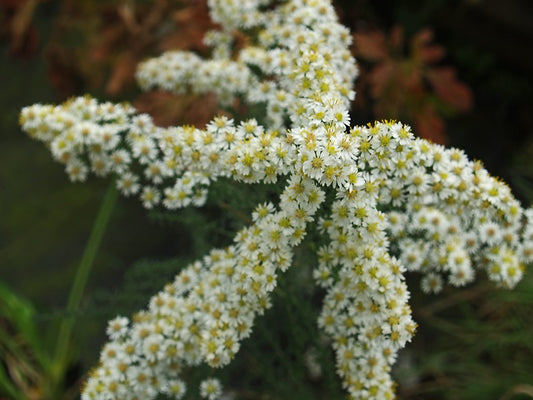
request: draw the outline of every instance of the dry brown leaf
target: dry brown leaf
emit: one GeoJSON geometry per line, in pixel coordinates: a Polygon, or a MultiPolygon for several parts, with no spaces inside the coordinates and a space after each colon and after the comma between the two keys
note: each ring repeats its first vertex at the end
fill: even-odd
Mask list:
{"type": "Polygon", "coordinates": [[[159,91],[154,91],[141,94],[134,103],[135,107],[141,112],[150,114],[157,125],[165,127],[183,124],[189,124],[201,127],[205,126],[219,111],[217,107],[216,97],[212,94],[200,96],[189,95],[177,96],[167,92],[159,91]]]}
{"type": "Polygon", "coordinates": [[[106,60],[116,49],[117,42],[119,42],[121,37],[124,33],[124,27],[119,24],[114,25],[106,26],[100,32],[99,39],[94,46],[92,46],[89,53],[93,61],[102,62],[106,60]]]}
{"type": "Polygon", "coordinates": [[[137,61],[135,56],[132,52],[128,51],[118,56],[116,62],[115,60],[113,71],[106,85],[106,92],[113,96],[117,95],[121,91],[129,84],[134,83],[135,72],[137,65],[137,61]]]}
{"type": "Polygon", "coordinates": [[[70,55],[64,48],[55,44],[49,45],[45,54],[48,66],[47,72],[48,78],[59,94],[64,98],[78,94],[78,87],[82,79],[78,67],[74,64],[70,55]]]}
{"type": "Polygon", "coordinates": [[[0,5],[1,7],[4,11],[9,10],[14,10],[20,7],[24,4],[25,0],[0,0],[0,5]]]}
{"type": "Polygon", "coordinates": [[[117,13],[123,21],[125,26],[132,35],[135,35],[139,33],[141,29],[135,18],[134,12],[129,4],[124,4],[117,7],[117,13]]]}
{"type": "Polygon", "coordinates": [[[216,25],[210,19],[205,2],[191,2],[188,6],[183,9],[176,11],[172,14],[172,18],[176,24],[175,31],[162,42],[161,47],[163,50],[182,49],[201,51],[205,51],[207,48],[203,42],[203,38],[206,31],[215,28],[216,25]]]}
{"type": "Polygon", "coordinates": [[[37,49],[38,36],[37,31],[32,25],[35,10],[40,0],[21,0],[15,1],[9,0],[3,0],[0,4],[4,12],[9,16],[6,20],[5,26],[2,30],[9,36],[10,44],[9,51],[11,55],[22,57],[31,56],[37,49]]]}

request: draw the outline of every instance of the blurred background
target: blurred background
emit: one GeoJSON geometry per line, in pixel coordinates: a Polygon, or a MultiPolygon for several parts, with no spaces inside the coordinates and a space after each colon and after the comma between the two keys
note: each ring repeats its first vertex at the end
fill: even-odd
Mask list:
{"type": "MultiPolygon", "coordinates": [[[[99,348],[104,342],[106,321],[117,314],[128,315],[140,309],[186,262],[200,257],[214,246],[226,246],[254,206],[276,190],[266,185],[253,193],[228,182],[214,186],[206,207],[171,213],[144,210],[137,200],[120,198],[112,213],[78,310],[68,315],[65,309],[71,286],[109,181],[91,179],[85,184],[70,184],[62,166],[54,162],[46,148],[24,135],[17,124],[20,108],[36,103],[57,103],[86,92],[102,100],[131,101],[139,110],[150,113],[159,125],[204,124],[219,111],[214,97],[175,96],[161,92],[141,93],[134,82],[135,67],[141,60],[171,49],[184,49],[209,54],[201,39],[205,31],[212,28],[203,0],[0,0],[0,399],[46,399],[50,376],[46,366],[53,354],[62,319],[73,318],[76,326],[68,340],[69,356],[55,382],[53,398],[75,399],[85,374],[97,361],[99,348]]],[[[533,202],[533,3],[529,0],[406,0],[399,2],[380,0],[339,0],[335,2],[341,21],[354,33],[353,51],[361,68],[351,115],[353,124],[365,124],[376,119],[397,119],[411,125],[415,133],[432,141],[464,149],[471,158],[482,160],[490,173],[506,180],[525,207],[533,202]]],[[[533,399],[533,281],[531,270],[514,291],[497,290],[482,277],[464,290],[448,289],[438,297],[419,295],[417,277],[409,277],[414,315],[421,328],[414,340],[402,353],[395,371],[400,399],[533,399]]],[[[293,269],[282,280],[271,310],[258,321],[252,340],[247,341],[232,366],[218,373],[237,399],[343,399],[329,346],[316,332],[316,316],[321,294],[310,289],[310,274],[293,269]],[[250,375],[243,379],[240,373],[245,366],[250,375]],[[293,301],[286,294],[297,293],[293,301]]],[[[300,254],[295,262],[312,266],[312,256],[300,254]]]]}

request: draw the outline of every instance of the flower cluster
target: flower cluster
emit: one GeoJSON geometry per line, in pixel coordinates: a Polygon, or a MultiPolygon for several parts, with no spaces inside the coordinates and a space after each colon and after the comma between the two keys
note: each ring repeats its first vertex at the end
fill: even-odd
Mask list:
{"type": "MultiPolygon", "coordinates": [[[[331,337],[336,356],[337,370],[352,399],[393,399],[394,385],[389,372],[399,350],[410,340],[416,329],[408,302],[409,294],[404,277],[406,271],[421,271],[423,291],[437,293],[446,281],[457,287],[473,281],[476,269],[484,269],[490,279],[503,286],[514,287],[533,258],[533,210],[524,211],[504,183],[490,176],[479,163],[469,161],[462,152],[414,138],[408,127],[394,121],[350,128],[348,109],[357,68],[349,52],[350,34],[339,24],[328,0],[289,0],[271,5],[266,0],[208,0],[212,17],[222,28],[208,34],[206,40],[213,48],[213,58],[206,61],[189,52],[170,52],[141,64],[137,77],[142,88],[160,88],[175,92],[215,92],[223,105],[238,99],[265,110],[262,122],[252,119],[236,122],[226,117],[217,117],[203,129],[188,126],[157,128],[148,115],[138,114],[130,105],[101,103],[89,97],[73,99],[59,106],[36,105],[22,109],[21,118],[22,129],[48,145],[55,159],[65,164],[70,179],[84,181],[90,171],[99,176],[114,174],[119,189],[125,196],[138,196],[146,208],[161,206],[170,209],[204,204],[210,183],[221,176],[245,183],[284,182],[285,187],[278,204],[259,204],[252,216],[253,223],[236,234],[233,244],[224,249],[216,249],[180,272],[175,280],[152,298],[148,307],[131,318],[117,317],[108,324],[109,341],[102,350],[100,364],[90,374],[82,399],[151,399],[162,393],[180,399],[187,387],[179,377],[181,369],[204,362],[213,367],[227,366],[239,349],[241,341],[250,335],[255,317],[271,306],[270,294],[276,286],[277,276],[291,266],[294,247],[301,243],[308,229],[316,226],[328,240],[319,250],[314,279],[327,291],[318,324],[331,337]],[[246,46],[234,46],[233,34],[237,28],[250,37],[246,46]],[[337,195],[331,205],[325,201],[327,190],[337,195]],[[327,217],[315,217],[322,206],[327,217]]],[[[205,380],[200,387],[201,396],[215,399],[223,392],[218,380],[205,380]]]]}

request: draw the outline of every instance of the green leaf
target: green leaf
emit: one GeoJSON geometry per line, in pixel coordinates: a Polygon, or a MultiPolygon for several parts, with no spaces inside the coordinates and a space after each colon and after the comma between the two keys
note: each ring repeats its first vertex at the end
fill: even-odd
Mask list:
{"type": "Polygon", "coordinates": [[[0,396],[4,396],[6,395],[13,399],[22,399],[23,395],[12,383],[5,369],[0,362],[0,396]]]}
{"type": "Polygon", "coordinates": [[[0,318],[12,324],[18,335],[29,345],[42,368],[48,366],[48,358],[45,353],[35,325],[35,309],[30,301],[16,294],[4,284],[0,281],[0,318]]]}

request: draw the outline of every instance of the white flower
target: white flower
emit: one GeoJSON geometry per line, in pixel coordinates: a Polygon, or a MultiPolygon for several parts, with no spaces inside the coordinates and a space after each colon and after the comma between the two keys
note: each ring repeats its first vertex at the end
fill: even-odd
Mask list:
{"type": "Polygon", "coordinates": [[[222,387],[219,380],[215,378],[211,378],[205,380],[201,382],[200,387],[200,393],[201,397],[210,400],[218,400],[222,393],[222,387]]]}
{"type": "Polygon", "coordinates": [[[86,165],[81,161],[77,159],[72,159],[67,162],[66,167],[66,171],[70,178],[73,182],[80,181],[85,181],[88,173],[88,169],[86,165]]]}
{"type": "Polygon", "coordinates": [[[117,187],[124,195],[128,197],[134,194],[138,193],[139,189],[140,189],[139,178],[135,175],[129,172],[124,172],[126,173],[121,174],[117,180],[117,187]]]}
{"type": "Polygon", "coordinates": [[[111,340],[116,340],[124,338],[126,333],[128,332],[128,328],[129,320],[127,317],[118,316],[113,319],[109,321],[106,332],[111,340]]]}
{"type": "Polygon", "coordinates": [[[141,199],[143,203],[143,206],[149,209],[152,208],[159,203],[160,199],[160,193],[156,188],[149,186],[145,186],[142,191],[141,195],[141,199]]]}
{"type": "Polygon", "coordinates": [[[421,286],[422,290],[426,293],[430,293],[437,294],[442,290],[443,285],[442,278],[439,274],[433,273],[429,273],[423,277],[421,282],[421,286]]]}
{"type": "Polygon", "coordinates": [[[186,386],[185,382],[179,379],[173,379],[165,382],[161,389],[163,393],[169,396],[173,399],[180,400],[185,394],[186,390],[186,386]]]}

